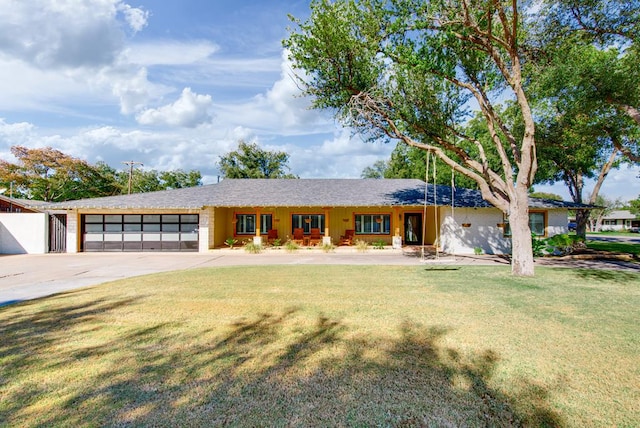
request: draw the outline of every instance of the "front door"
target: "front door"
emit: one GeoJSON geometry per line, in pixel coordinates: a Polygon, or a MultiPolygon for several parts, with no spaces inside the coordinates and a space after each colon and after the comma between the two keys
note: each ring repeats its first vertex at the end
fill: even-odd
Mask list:
{"type": "Polygon", "coordinates": [[[405,245],[422,245],[423,242],[422,237],[423,230],[422,232],[422,214],[410,213],[404,214],[404,241],[405,245]]]}

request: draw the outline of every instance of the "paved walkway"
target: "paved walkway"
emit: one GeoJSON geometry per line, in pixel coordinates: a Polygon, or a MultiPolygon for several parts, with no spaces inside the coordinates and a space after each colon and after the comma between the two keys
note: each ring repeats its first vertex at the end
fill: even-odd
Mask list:
{"type": "MultiPolygon", "coordinates": [[[[509,265],[509,260],[503,257],[486,255],[474,256],[442,256],[437,259],[432,256],[423,261],[419,253],[396,250],[369,250],[364,253],[358,252],[353,248],[338,248],[335,252],[325,253],[316,249],[311,250],[303,249],[291,254],[283,250],[271,250],[258,254],[247,254],[241,249],[213,250],[206,254],[194,253],[91,253],[0,256],[0,306],[20,301],[42,297],[61,292],[120,279],[159,272],[205,267],[249,265],[324,264],[365,265],[423,265],[446,268],[471,265],[509,265]]],[[[536,264],[540,266],[556,266],[574,268],[624,269],[630,271],[640,273],[640,264],[614,261],[538,259],[536,264]]]]}

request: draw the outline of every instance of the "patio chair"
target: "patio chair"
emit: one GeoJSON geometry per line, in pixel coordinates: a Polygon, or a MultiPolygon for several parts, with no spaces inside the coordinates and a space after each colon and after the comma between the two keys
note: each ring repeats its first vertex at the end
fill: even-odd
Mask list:
{"type": "Polygon", "coordinates": [[[299,245],[304,245],[304,229],[302,228],[294,228],[293,233],[293,237],[291,241],[299,245]]]}
{"type": "Polygon", "coordinates": [[[322,241],[322,236],[319,228],[311,228],[310,231],[309,241],[309,245],[312,246],[319,245],[322,241]]]}
{"type": "Polygon", "coordinates": [[[351,229],[347,229],[349,230],[345,230],[345,234],[340,237],[339,245],[346,245],[351,246],[353,243],[354,236],[355,234],[355,230],[351,229]]]}
{"type": "Polygon", "coordinates": [[[274,241],[278,239],[278,231],[275,229],[272,229],[268,230],[267,240],[267,244],[270,245],[274,243],[274,241]]]}

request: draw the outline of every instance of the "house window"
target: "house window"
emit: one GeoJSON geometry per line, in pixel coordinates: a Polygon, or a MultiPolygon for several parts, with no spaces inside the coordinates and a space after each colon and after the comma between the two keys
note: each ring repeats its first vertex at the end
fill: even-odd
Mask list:
{"type": "MultiPolygon", "coordinates": [[[[254,235],[256,231],[256,214],[236,214],[236,235],[254,235]]],[[[272,214],[261,214],[261,234],[266,234],[268,230],[272,229],[272,214]]]]}
{"type": "Polygon", "coordinates": [[[355,234],[375,234],[386,235],[390,234],[390,215],[386,214],[355,214],[355,234]]]}
{"type": "MultiPolygon", "coordinates": [[[[546,232],[546,212],[529,212],[529,226],[533,235],[540,236],[545,236],[546,232]]],[[[504,236],[511,236],[510,225],[509,227],[508,219],[505,215],[504,220],[504,236]]]]}
{"type": "Polygon", "coordinates": [[[292,228],[291,233],[293,233],[293,230],[297,228],[302,228],[305,234],[309,234],[312,228],[318,228],[322,230],[325,228],[325,216],[322,214],[292,214],[292,228]]]}

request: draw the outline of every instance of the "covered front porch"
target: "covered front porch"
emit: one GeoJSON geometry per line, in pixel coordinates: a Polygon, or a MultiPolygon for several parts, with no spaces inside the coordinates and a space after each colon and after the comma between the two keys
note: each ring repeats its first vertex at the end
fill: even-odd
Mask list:
{"type": "Polygon", "coordinates": [[[405,245],[432,245],[437,244],[439,219],[435,207],[405,207],[300,207],[219,207],[211,209],[210,228],[213,232],[210,237],[210,248],[223,248],[227,240],[233,239],[240,243],[251,242],[262,245],[271,244],[276,239],[281,245],[294,238],[294,232],[302,230],[302,245],[339,245],[348,230],[353,232],[353,241],[360,240],[370,243],[381,243],[398,247],[405,245]],[[320,240],[311,239],[313,231],[320,234],[320,240]]]}

